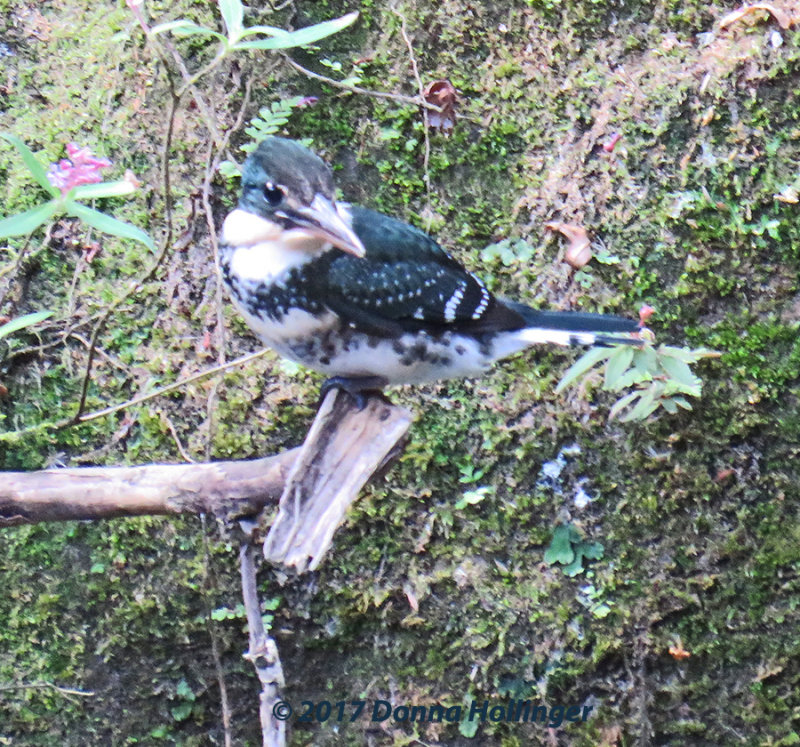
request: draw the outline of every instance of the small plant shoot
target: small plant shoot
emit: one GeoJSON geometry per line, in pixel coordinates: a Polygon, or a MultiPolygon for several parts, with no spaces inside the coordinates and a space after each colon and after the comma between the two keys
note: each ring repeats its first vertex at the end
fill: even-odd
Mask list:
{"type": "Polygon", "coordinates": [[[220,47],[215,58],[216,63],[233,51],[248,50],[275,50],[292,48],[312,44],[336,33],[352,24],[358,17],[358,12],[351,12],[337,19],[331,20],[293,31],[265,25],[244,26],[244,7],[239,0],[219,0],[218,5],[226,33],[205,27],[186,19],[180,19],[157,25],[151,30],[155,34],[170,32],[178,36],[209,36],[219,41],[220,47]],[[267,37],[255,39],[249,38],[254,36],[267,37]]]}
{"type": "Polygon", "coordinates": [[[679,409],[692,410],[688,397],[700,398],[702,389],[702,380],[691,370],[691,365],[702,359],[719,357],[719,353],[705,348],[700,348],[693,350],[664,345],[654,346],[649,330],[643,330],[643,345],[638,348],[626,345],[590,349],[567,370],[556,388],[556,393],[560,393],[571,385],[585,382],[598,371],[603,371],[601,388],[605,391],[617,393],[633,388],[613,405],[609,413],[609,420],[617,419],[621,422],[643,421],[662,407],[668,414],[675,414],[679,409]]]}

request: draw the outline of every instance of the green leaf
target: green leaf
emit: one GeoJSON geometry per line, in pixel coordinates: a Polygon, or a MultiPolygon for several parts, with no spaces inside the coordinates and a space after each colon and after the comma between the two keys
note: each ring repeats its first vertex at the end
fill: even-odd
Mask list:
{"type": "Polygon", "coordinates": [[[675,358],[688,364],[696,362],[703,358],[709,358],[720,357],[720,353],[716,351],[706,348],[700,348],[692,350],[685,348],[680,348],[668,346],[661,346],[658,351],[663,360],[664,356],[675,358]]]}
{"type": "Polygon", "coordinates": [[[217,608],[212,610],[210,616],[212,620],[217,621],[222,621],[234,618],[235,616],[232,610],[226,607],[217,608]]]}
{"type": "Polygon", "coordinates": [[[273,134],[279,130],[279,126],[270,124],[264,124],[258,127],[246,127],[244,132],[252,138],[260,140],[271,134],[273,134]]]}
{"type": "Polygon", "coordinates": [[[364,79],[358,75],[352,75],[341,80],[340,83],[343,86],[347,86],[354,87],[360,85],[364,79]]]}
{"type": "Polygon", "coordinates": [[[607,249],[602,249],[604,250],[599,251],[594,254],[594,259],[602,264],[608,265],[612,265],[619,264],[621,260],[619,256],[610,254],[607,249]]]}
{"type": "Polygon", "coordinates": [[[172,32],[179,36],[203,35],[216,37],[221,40],[227,42],[227,38],[218,32],[185,19],[179,19],[177,20],[159,24],[150,30],[154,34],[172,32]]]}
{"type": "Polygon", "coordinates": [[[620,418],[620,422],[627,422],[639,420],[644,420],[658,408],[659,404],[655,397],[655,392],[652,387],[644,392],[639,402],[634,408],[620,418]]]}
{"type": "Polygon", "coordinates": [[[459,733],[466,738],[469,739],[473,738],[477,733],[481,721],[477,718],[469,719],[468,716],[473,701],[471,698],[469,702],[464,708],[464,716],[459,724],[459,733]]]}
{"type": "Polygon", "coordinates": [[[604,379],[604,389],[611,391],[618,391],[623,388],[619,384],[619,380],[626,371],[633,359],[634,351],[632,347],[626,346],[619,346],[610,357],[606,367],[604,379]]]}
{"type": "Polygon", "coordinates": [[[561,524],[555,530],[550,545],[544,555],[544,561],[550,565],[557,563],[564,564],[570,564],[575,558],[575,553],[572,547],[571,539],[574,528],[570,525],[561,524]]]}
{"type": "Polygon", "coordinates": [[[351,25],[358,17],[359,13],[355,11],[342,17],[290,32],[286,32],[282,35],[267,39],[249,42],[239,42],[232,47],[239,49],[282,49],[303,46],[310,44],[332,35],[351,25]]]}
{"type": "Polygon", "coordinates": [[[573,577],[582,573],[584,569],[582,561],[583,559],[582,554],[578,553],[575,557],[574,561],[564,566],[561,570],[569,577],[573,577]]]}
{"type": "Polygon", "coordinates": [[[85,200],[112,197],[125,196],[134,193],[136,188],[130,181],[124,180],[119,181],[80,185],[72,189],[68,197],[77,200],[85,200]]]}
{"type": "Polygon", "coordinates": [[[176,688],[176,696],[186,700],[193,701],[197,698],[185,679],[181,679],[178,684],[176,688]]]}
{"type": "Polygon", "coordinates": [[[610,605],[604,602],[602,602],[592,606],[591,610],[590,610],[593,616],[599,619],[603,619],[612,611],[610,605]]]}
{"type": "Polygon", "coordinates": [[[250,26],[241,30],[240,35],[240,39],[247,36],[261,33],[270,36],[277,36],[286,35],[292,33],[278,27],[263,25],[256,25],[254,26],[250,26]]]}
{"type": "Polygon", "coordinates": [[[151,250],[155,250],[155,245],[150,236],[140,229],[132,225],[116,219],[101,212],[77,203],[69,201],[66,206],[67,212],[71,215],[80,219],[100,231],[109,234],[138,241],[144,244],[151,250]]]}
{"type": "Polygon", "coordinates": [[[678,407],[676,403],[671,399],[667,398],[661,400],[661,406],[670,414],[674,414],[678,411],[678,407]]]}
{"type": "Polygon", "coordinates": [[[218,0],[218,6],[227,30],[229,38],[238,37],[243,27],[243,7],[240,0],[218,0]]]}
{"type": "Polygon", "coordinates": [[[686,385],[674,379],[670,379],[662,383],[662,390],[658,396],[661,396],[671,398],[677,395],[688,395],[694,397],[699,397],[701,394],[701,387],[700,389],[686,385]]]}
{"type": "Polygon", "coordinates": [[[23,161],[31,174],[38,184],[54,197],[60,195],[60,191],[50,183],[47,177],[47,171],[45,167],[34,155],[25,143],[20,139],[9,133],[0,133],[1,137],[13,145],[21,155],[23,161]]]}
{"type": "Polygon", "coordinates": [[[602,558],[604,553],[604,547],[601,543],[593,542],[583,542],[580,547],[584,557],[593,560],[598,560],[602,558]]]}
{"type": "Polygon", "coordinates": [[[652,375],[658,374],[658,356],[652,345],[647,344],[635,350],[633,364],[639,370],[648,372],[652,375]]]}
{"type": "Polygon", "coordinates": [[[175,706],[170,709],[170,712],[174,719],[179,722],[184,721],[191,715],[193,708],[193,701],[184,701],[175,706]]]}
{"type": "Polygon", "coordinates": [[[582,356],[567,370],[556,388],[555,393],[559,393],[598,363],[614,354],[616,348],[593,348],[582,356]]]}
{"type": "Polygon", "coordinates": [[[628,394],[617,401],[612,407],[609,413],[609,420],[613,420],[618,414],[634,401],[642,395],[642,391],[635,391],[628,394]]]}
{"type": "Polygon", "coordinates": [[[674,380],[685,387],[686,393],[699,397],[701,392],[702,384],[701,380],[692,372],[688,364],[675,358],[666,356],[662,356],[660,360],[660,367],[674,380]]]}
{"type": "Polygon", "coordinates": [[[235,162],[228,160],[223,160],[219,166],[219,172],[225,177],[229,179],[237,177],[241,177],[241,169],[235,162]]]}
{"type": "Polygon", "coordinates": [[[691,404],[684,398],[679,396],[671,397],[671,401],[678,405],[680,407],[687,410],[692,410],[691,404]]]}
{"type": "Polygon", "coordinates": [[[621,391],[634,385],[651,381],[653,378],[651,373],[634,366],[627,371],[617,380],[616,391],[621,391]]]}
{"type": "Polygon", "coordinates": [[[19,214],[0,220],[0,238],[27,235],[49,220],[58,210],[61,205],[61,200],[55,199],[19,214]]]}
{"type": "Polygon", "coordinates": [[[0,326],[0,339],[10,335],[24,328],[37,324],[53,315],[52,311],[41,311],[24,315],[11,320],[0,326]]]}

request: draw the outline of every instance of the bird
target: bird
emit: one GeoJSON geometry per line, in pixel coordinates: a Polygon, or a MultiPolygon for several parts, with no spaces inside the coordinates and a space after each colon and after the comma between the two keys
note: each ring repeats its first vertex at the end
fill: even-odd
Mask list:
{"type": "Polygon", "coordinates": [[[219,259],[223,280],[235,305],[253,332],[280,355],[326,375],[320,399],[332,388],[344,389],[363,407],[364,397],[391,386],[480,377],[497,361],[535,344],[584,345],[638,344],[639,322],[617,316],[571,311],[539,310],[492,294],[482,280],[459,263],[429,235],[405,222],[370,209],[336,200],[332,168],[298,141],[270,135],[247,158],[242,169],[241,194],[237,205],[225,218],[219,236],[219,259]]]}

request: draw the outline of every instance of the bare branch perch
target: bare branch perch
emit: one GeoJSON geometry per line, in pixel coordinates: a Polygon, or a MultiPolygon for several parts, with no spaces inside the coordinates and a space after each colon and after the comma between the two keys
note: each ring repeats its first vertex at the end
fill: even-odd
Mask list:
{"type": "Polygon", "coordinates": [[[142,515],[172,515],[188,513],[208,513],[228,519],[256,515],[285,495],[284,506],[268,539],[275,561],[282,562],[281,551],[287,563],[304,568],[311,557],[314,568],[330,544],[332,535],[363,485],[397,453],[399,443],[411,423],[411,413],[373,398],[362,412],[357,410],[349,397],[331,392],[318,413],[303,447],[260,459],[197,464],[72,468],[29,472],[0,472],[0,527],[49,521],[93,520],[142,515]],[[291,512],[286,511],[288,496],[292,495],[291,512]],[[289,472],[302,452],[297,468],[289,472]],[[285,487],[291,476],[291,492],[285,487]]]}
{"type": "Polygon", "coordinates": [[[99,519],[141,515],[170,515],[186,513],[208,513],[231,518],[257,514],[266,504],[278,502],[290,468],[300,449],[293,449],[278,455],[252,460],[180,465],[150,465],[135,467],[99,467],[56,469],[25,473],[0,471],[0,527],[48,521],[99,519]]]}
{"type": "Polygon", "coordinates": [[[399,453],[413,418],[409,411],[393,406],[378,398],[370,398],[364,410],[356,410],[350,397],[334,389],[326,396],[290,473],[280,501],[280,508],[264,543],[264,555],[270,561],[296,567],[301,572],[315,569],[330,546],[334,532],[343,519],[347,509],[369,478],[386,467],[399,453]]]}

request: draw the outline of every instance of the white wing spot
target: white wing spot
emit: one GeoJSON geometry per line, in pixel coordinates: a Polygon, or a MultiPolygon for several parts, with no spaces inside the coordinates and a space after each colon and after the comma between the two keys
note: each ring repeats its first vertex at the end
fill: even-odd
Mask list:
{"type": "Polygon", "coordinates": [[[447,322],[455,321],[457,309],[463,299],[467,283],[462,281],[458,286],[446,304],[444,311],[444,320],[447,322]]]}
{"type": "Polygon", "coordinates": [[[472,315],[472,319],[476,320],[481,318],[487,307],[489,302],[490,298],[489,294],[486,288],[481,284],[481,299],[475,310],[472,315]]]}

